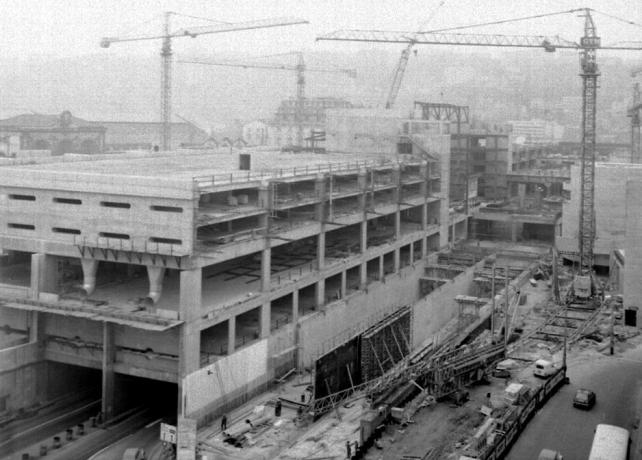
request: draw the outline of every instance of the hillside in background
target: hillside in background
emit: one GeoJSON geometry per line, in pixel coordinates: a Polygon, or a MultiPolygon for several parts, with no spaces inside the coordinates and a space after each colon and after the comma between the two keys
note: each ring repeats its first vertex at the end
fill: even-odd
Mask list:
{"type": "MultiPolygon", "coordinates": [[[[413,100],[444,102],[469,105],[476,118],[497,122],[518,118],[543,117],[559,118],[558,106],[562,98],[569,96],[580,97],[581,91],[577,54],[570,52],[550,54],[534,50],[505,53],[454,52],[444,48],[417,47],[417,54],[411,56],[396,106],[410,108],[413,100]]],[[[0,62],[4,71],[0,77],[0,112],[3,117],[25,112],[58,113],[66,109],[80,117],[95,120],[145,121],[158,119],[160,67],[159,56],[129,56],[109,51],[77,58],[63,59],[30,58],[0,62]]],[[[295,77],[292,71],[245,69],[175,63],[173,79],[174,112],[205,128],[229,123],[236,119],[270,118],[281,100],[293,96],[295,91],[295,77]]],[[[308,72],[306,79],[306,96],[330,96],[347,98],[354,103],[369,106],[383,105],[402,47],[391,46],[351,52],[306,52],[306,62],[309,67],[357,69],[355,81],[343,75],[308,72]]],[[[600,56],[601,75],[597,118],[608,119],[611,129],[624,129],[628,126],[625,110],[631,96],[630,68],[635,66],[613,57],[600,56]]],[[[198,58],[208,60],[207,56],[178,56],[174,59],[198,58]]]]}

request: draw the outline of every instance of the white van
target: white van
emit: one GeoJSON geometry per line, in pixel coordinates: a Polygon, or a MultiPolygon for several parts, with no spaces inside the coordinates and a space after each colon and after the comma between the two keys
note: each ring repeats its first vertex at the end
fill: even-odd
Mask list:
{"type": "Polygon", "coordinates": [[[542,449],[538,457],[538,460],[563,460],[563,456],[560,452],[547,449],[542,449]]]}
{"type": "Polygon", "coordinates": [[[544,378],[548,378],[550,376],[554,374],[559,370],[555,367],[552,362],[544,359],[540,359],[535,362],[535,368],[533,374],[538,377],[544,378]]]}

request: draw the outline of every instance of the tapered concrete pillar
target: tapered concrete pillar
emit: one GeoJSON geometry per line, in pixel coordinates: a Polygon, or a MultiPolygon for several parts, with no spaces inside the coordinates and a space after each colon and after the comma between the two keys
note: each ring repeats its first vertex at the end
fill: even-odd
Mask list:
{"type": "Polygon", "coordinates": [[[115,409],[114,405],[115,391],[115,378],[114,365],[116,354],[114,339],[114,325],[103,321],[103,343],[102,366],[102,387],[101,410],[103,417],[103,421],[107,421],[113,418],[115,409]]]}
{"type": "Polygon", "coordinates": [[[95,259],[81,258],[81,263],[83,274],[83,289],[87,295],[91,295],[94,291],[96,286],[96,282],[97,270],[99,261],[95,259]]]}
{"type": "Polygon", "coordinates": [[[427,237],[423,237],[421,241],[421,253],[422,259],[425,259],[428,253],[428,246],[427,237]]]}
{"type": "MultiPolygon", "coordinates": [[[[149,292],[147,298],[151,299],[155,305],[158,301],[162,293],[162,288],[165,271],[165,267],[147,266],[147,271],[149,282],[149,292]]],[[[199,293],[200,296],[200,290],[199,293]]]]}
{"type": "Polygon", "coordinates": [[[383,280],[384,276],[384,257],[382,254],[379,258],[379,280],[383,280]]]}
{"type": "Polygon", "coordinates": [[[341,272],[341,298],[345,298],[345,297],[347,293],[347,270],[346,272],[345,270],[341,272]]]}
{"type": "Polygon", "coordinates": [[[258,192],[258,203],[259,207],[270,210],[272,207],[272,198],[273,194],[272,193],[271,188],[268,182],[262,182],[259,187],[258,192]]]}
{"type": "Polygon", "coordinates": [[[414,241],[411,241],[410,244],[409,260],[409,264],[412,264],[414,261],[414,241]]]}
{"type": "MultiPolygon", "coordinates": [[[[264,292],[269,291],[271,287],[271,249],[269,246],[261,251],[261,290],[264,292]]],[[[269,244],[269,239],[266,239],[267,244],[269,244]]]]}
{"type": "Polygon", "coordinates": [[[271,302],[267,302],[262,304],[260,312],[261,317],[260,318],[260,338],[267,338],[270,336],[271,326],[271,302]]]}
{"type": "Polygon", "coordinates": [[[364,289],[366,287],[367,283],[367,261],[364,261],[360,266],[360,289],[364,289]]]}
{"type": "Polygon", "coordinates": [[[236,343],[236,316],[231,316],[228,321],[228,354],[232,354],[234,352],[236,343]]]}

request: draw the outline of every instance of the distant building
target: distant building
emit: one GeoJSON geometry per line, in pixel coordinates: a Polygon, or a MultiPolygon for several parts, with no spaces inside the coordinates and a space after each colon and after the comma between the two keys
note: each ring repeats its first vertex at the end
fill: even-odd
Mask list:
{"type": "MultiPolygon", "coordinates": [[[[106,128],[95,123],[75,117],[67,110],[58,115],[26,114],[0,120],[0,138],[18,138],[19,150],[50,150],[52,155],[60,155],[67,153],[95,154],[104,152],[105,145],[106,128]]],[[[12,143],[9,140],[7,146],[12,143]]]]}
{"type": "Polygon", "coordinates": [[[541,119],[533,119],[529,120],[516,120],[508,122],[512,129],[512,133],[516,143],[525,144],[547,144],[557,142],[561,140],[564,134],[564,127],[554,122],[541,119]]]}
{"type": "MultiPolygon", "coordinates": [[[[269,146],[278,148],[295,144],[298,127],[296,121],[296,100],[292,98],[281,102],[272,120],[254,120],[243,125],[243,139],[248,145],[257,146],[269,146]]],[[[326,126],[326,113],[327,109],[348,108],[354,107],[350,102],[342,99],[329,97],[322,97],[318,98],[305,98],[302,118],[303,138],[310,137],[314,131],[324,131],[326,126]]]]}
{"type": "MultiPolygon", "coordinates": [[[[65,153],[95,154],[112,151],[133,150],[150,150],[155,146],[161,144],[161,123],[153,122],[88,121],[74,116],[67,110],[58,115],[23,114],[0,121],[0,138],[16,134],[20,140],[20,150],[50,150],[53,155],[61,155],[65,153]]],[[[203,143],[208,139],[207,133],[188,123],[171,123],[171,145],[174,150],[184,145],[203,143]]]]}

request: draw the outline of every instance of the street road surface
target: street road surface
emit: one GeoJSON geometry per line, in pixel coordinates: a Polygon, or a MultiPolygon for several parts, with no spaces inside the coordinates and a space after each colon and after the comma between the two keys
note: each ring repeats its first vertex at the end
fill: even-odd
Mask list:
{"type": "Polygon", "coordinates": [[[560,451],[566,460],[586,460],[589,454],[596,425],[602,423],[617,425],[630,430],[633,442],[631,446],[631,460],[642,460],[642,438],[639,434],[642,428],[637,428],[642,409],[642,347],[622,353],[617,353],[613,356],[602,356],[584,360],[578,363],[569,362],[568,374],[571,383],[562,387],[535,416],[521,435],[507,456],[507,460],[536,460],[541,448],[547,448],[560,451]],[[597,393],[597,404],[589,411],[577,409],[572,406],[572,400],[576,390],[581,387],[591,389],[597,393]]]}

